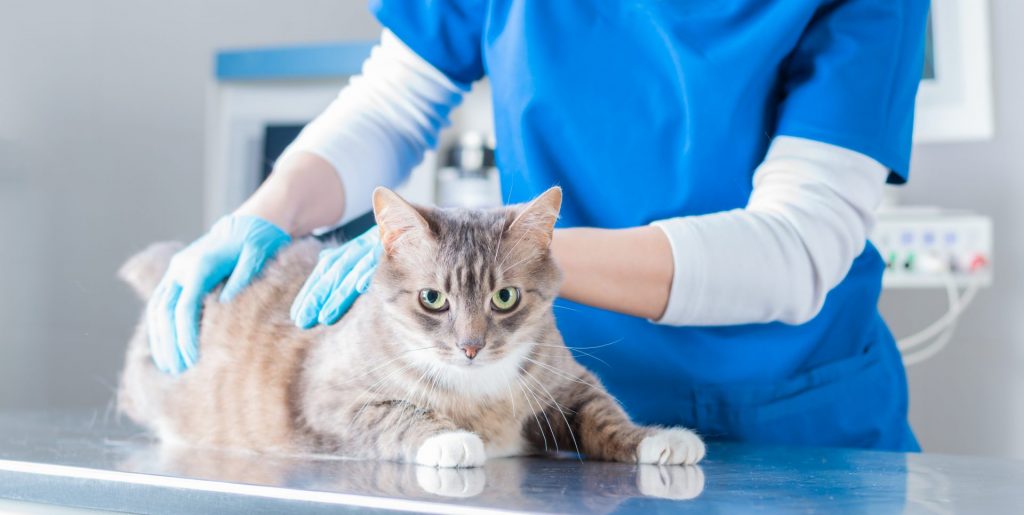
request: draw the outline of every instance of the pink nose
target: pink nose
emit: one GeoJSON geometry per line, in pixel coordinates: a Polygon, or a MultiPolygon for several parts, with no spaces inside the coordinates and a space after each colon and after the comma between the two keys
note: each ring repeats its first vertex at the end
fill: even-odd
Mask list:
{"type": "Polygon", "coordinates": [[[467,358],[474,359],[479,352],[484,346],[483,340],[480,338],[473,338],[471,339],[467,339],[459,343],[458,347],[463,350],[467,358]]]}

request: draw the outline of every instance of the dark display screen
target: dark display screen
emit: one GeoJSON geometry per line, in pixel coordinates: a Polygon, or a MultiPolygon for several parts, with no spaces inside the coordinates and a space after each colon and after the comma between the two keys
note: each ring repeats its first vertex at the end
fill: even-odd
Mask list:
{"type": "MultiPolygon", "coordinates": [[[[261,182],[269,176],[276,161],[286,148],[300,133],[304,125],[290,124],[292,125],[269,125],[265,126],[261,164],[261,182]]],[[[346,241],[363,233],[375,224],[373,212],[367,212],[331,232],[317,237],[322,240],[329,240],[346,241]]]]}

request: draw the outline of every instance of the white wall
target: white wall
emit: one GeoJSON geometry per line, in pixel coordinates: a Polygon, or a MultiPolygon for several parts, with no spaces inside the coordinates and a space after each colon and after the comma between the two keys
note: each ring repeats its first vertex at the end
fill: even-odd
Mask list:
{"type": "Polygon", "coordinates": [[[121,261],[150,241],[161,239],[189,240],[200,234],[205,103],[215,49],[311,42],[374,39],[380,30],[362,0],[92,0],[0,0],[0,407],[87,405],[103,405],[109,398],[123,350],[141,305],[113,276],[121,261]]]}
{"type": "MultiPolygon", "coordinates": [[[[973,305],[964,315],[951,346],[931,360],[910,369],[911,399],[911,420],[926,450],[946,452],[1015,456],[1024,459],[1024,232],[1021,228],[1024,221],[1024,63],[1020,53],[1024,46],[1024,34],[1019,27],[1024,20],[1024,2],[1013,0],[991,0],[996,136],[992,141],[975,143],[923,145],[914,150],[910,183],[900,192],[903,204],[929,204],[969,209],[995,218],[995,285],[981,292],[973,305]]],[[[887,293],[883,296],[882,309],[898,334],[909,334],[944,311],[944,293],[887,293]]]]}

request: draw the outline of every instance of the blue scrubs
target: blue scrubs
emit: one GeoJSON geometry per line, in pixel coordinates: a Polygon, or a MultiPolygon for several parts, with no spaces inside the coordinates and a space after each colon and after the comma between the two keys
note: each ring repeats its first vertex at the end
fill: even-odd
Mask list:
{"type": "MultiPolygon", "coordinates": [[[[831,143],[866,154],[890,168],[892,183],[907,179],[915,94],[921,71],[927,0],[435,0],[431,1],[381,0],[371,2],[378,19],[416,52],[455,81],[469,83],[487,75],[492,83],[501,185],[512,202],[526,201],[555,183],[565,189],[561,226],[631,227],[666,218],[710,213],[745,207],[752,189],[751,178],[774,135],[790,135],[831,143]]],[[[812,321],[796,326],[777,323],[722,327],[666,327],[631,317],[560,301],[556,314],[565,340],[639,422],[691,426],[707,437],[768,443],[829,445],[910,451],[919,449],[907,422],[907,386],[898,350],[877,308],[883,262],[870,243],[812,321]]]]}

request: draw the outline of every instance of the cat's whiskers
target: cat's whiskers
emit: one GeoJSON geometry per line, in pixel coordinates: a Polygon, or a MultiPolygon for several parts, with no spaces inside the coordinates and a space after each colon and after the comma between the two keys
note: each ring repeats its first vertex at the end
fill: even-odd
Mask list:
{"type": "Polygon", "coordinates": [[[506,380],[506,384],[508,391],[511,404],[512,416],[513,419],[517,419],[517,415],[516,408],[515,399],[511,389],[511,382],[509,378],[507,373],[503,369],[502,373],[506,380]]]}
{"type": "Polygon", "coordinates": [[[584,385],[597,391],[600,391],[597,385],[587,382],[579,378],[573,377],[567,373],[557,368],[532,359],[528,357],[525,357],[526,360],[551,372],[562,378],[579,384],[584,385]]]}
{"type": "Polygon", "coordinates": [[[431,374],[429,378],[430,384],[428,394],[428,398],[433,398],[434,392],[437,385],[439,377],[440,367],[435,366],[431,368],[431,374]]]}
{"type": "Polygon", "coordinates": [[[542,383],[525,369],[521,369],[525,375],[542,389],[552,402],[562,417],[576,450],[578,456],[582,462],[581,452],[571,426],[566,416],[565,411],[566,409],[575,415],[576,411],[566,408],[564,410],[544,384],[542,383]]]}
{"type": "Polygon", "coordinates": [[[565,348],[569,349],[569,352],[577,352],[591,358],[595,359],[604,363],[606,367],[612,367],[605,360],[587,351],[586,349],[598,349],[610,346],[622,341],[623,341],[622,337],[601,345],[595,345],[588,347],[570,347],[566,345],[546,345],[542,343],[535,343],[534,346],[555,349],[561,349],[565,348]]]}
{"type": "Polygon", "coordinates": [[[580,349],[587,350],[597,349],[607,347],[621,342],[624,338],[618,338],[614,340],[604,344],[592,346],[584,347],[571,347],[567,345],[554,345],[538,343],[535,342],[534,345],[541,347],[560,348],[568,348],[571,350],[576,350],[580,349]]]}
{"type": "Polygon", "coordinates": [[[503,275],[510,270],[524,263],[537,259],[538,256],[531,255],[503,269],[501,269],[499,273],[503,275]]]}
{"type": "MultiPolygon", "coordinates": [[[[605,391],[598,385],[584,381],[579,378],[575,378],[564,374],[564,371],[537,361],[530,359],[531,362],[544,367],[555,373],[561,372],[560,376],[566,379],[589,387],[599,392],[605,391]]],[[[611,396],[611,400],[624,409],[626,407],[616,398],[611,396]]],[[[542,346],[545,347],[559,348],[559,346],[542,346]]],[[[542,356],[539,354],[538,358],[542,356]]],[[[593,356],[596,359],[600,359],[593,356]]]]}
{"type": "Polygon", "coordinates": [[[578,352],[583,355],[587,356],[598,361],[599,361],[607,366],[611,366],[609,363],[593,354],[582,350],[579,348],[555,345],[545,345],[537,344],[538,347],[551,348],[555,349],[566,348],[571,352],[574,351],[578,352]]]}
{"type": "Polygon", "coordinates": [[[516,242],[506,253],[503,257],[502,261],[495,267],[500,269],[507,259],[512,253],[529,232],[530,231],[524,231],[520,237],[516,242]]]}
{"type": "MultiPolygon", "coordinates": [[[[584,351],[576,349],[576,352],[578,352],[583,355],[591,358],[595,360],[599,361],[605,365],[611,367],[611,365],[606,361],[591,353],[584,351]]],[[[570,351],[574,350],[570,348],[570,351]]]]}
{"type": "MultiPolygon", "coordinates": [[[[557,436],[550,421],[550,419],[547,415],[547,408],[552,407],[545,402],[542,402],[535,390],[527,383],[521,379],[524,376],[520,376],[520,382],[530,393],[539,406],[543,404],[544,408],[541,408],[541,412],[551,433],[553,442],[555,449],[555,453],[559,452],[559,449],[557,436]]],[[[520,371],[525,374],[526,372],[522,367],[518,367],[520,371]]]]}
{"type": "Polygon", "coordinates": [[[530,395],[526,391],[520,378],[516,376],[515,381],[524,395],[524,398],[529,405],[530,410],[537,424],[539,432],[543,440],[545,453],[549,451],[546,434],[545,434],[536,410],[534,408],[533,402],[530,395]]]}
{"type": "Polygon", "coordinates": [[[610,346],[618,343],[624,340],[623,338],[619,338],[604,344],[586,347],[570,347],[570,349],[580,349],[589,350],[602,348],[610,346]]]}
{"type": "Polygon", "coordinates": [[[428,386],[425,390],[426,394],[425,398],[428,399],[424,402],[430,402],[430,400],[434,399],[435,389],[438,383],[438,379],[441,371],[440,367],[436,365],[430,365],[429,370],[429,375],[427,376],[428,386]]]}
{"type": "Polygon", "coordinates": [[[434,386],[436,385],[438,374],[440,367],[435,364],[427,363],[424,369],[424,373],[415,380],[414,384],[413,399],[406,398],[402,400],[410,405],[413,409],[408,412],[407,417],[415,416],[417,410],[429,410],[434,409],[432,401],[434,392],[434,386]],[[427,380],[427,385],[420,387],[423,380],[427,380]]]}
{"type": "Polygon", "coordinates": [[[505,225],[502,220],[498,233],[497,242],[495,251],[494,256],[492,260],[492,265],[497,263],[498,254],[500,250],[501,244],[504,234],[505,229],[505,225]]]}
{"type": "Polygon", "coordinates": [[[396,374],[405,371],[416,364],[411,362],[390,372],[365,390],[353,401],[353,405],[365,396],[370,397],[363,403],[361,407],[352,418],[353,422],[357,420],[373,400],[375,395],[389,384],[386,381],[396,374]]]}
{"type": "Polygon", "coordinates": [[[424,369],[422,374],[413,382],[413,399],[404,399],[415,407],[421,406],[420,402],[422,398],[424,403],[429,402],[429,397],[425,396],[426,388],[420,388],[420,384],[427,376],[431,371],[431,367],[427,365],[424,369]]]}
{"type": "Polygon", "coordinates": [[[376,365],[369,370],[357,376],[352,377],[345,381],[337,384],[340,385],[344,385],[366,376],[374,372],[383,368],[397,360],[402,359],[408,353],[425,350],[433,348],[433,346],[422,347],[405,351],[381,364],[376,365]]]}

